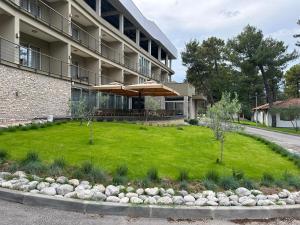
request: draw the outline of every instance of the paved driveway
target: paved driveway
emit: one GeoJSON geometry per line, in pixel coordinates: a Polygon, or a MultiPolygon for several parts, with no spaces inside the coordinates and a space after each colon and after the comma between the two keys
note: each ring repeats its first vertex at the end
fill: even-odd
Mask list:
{"type": "Polygon", "coordinates": [[[92,215],[70,212],[56,210],[45,208],[31,207],[19,204],[13,203],[8,202],[0,200],[0,225],[234,225],[238,224],[245,225],[257,225],[261,224],[268,225],[300,225],[300,221],[294,220],[281,220],[265,221],[243,222],[217,221],[176,221],[156,219],[149,219],[109,216],[92,215]]]}
{"type": "Polygon", "coordinates": [[[292,135],[284,134],[277,132],[269,131],[261,129],[250,127],[245,127],[245,132],[259,136],[264,138],[270,141],[274,142],[279,145],[291,151],[291,152],[295,152],[299,154],[300,154],[300,136],[296,136],[292,135]]]}

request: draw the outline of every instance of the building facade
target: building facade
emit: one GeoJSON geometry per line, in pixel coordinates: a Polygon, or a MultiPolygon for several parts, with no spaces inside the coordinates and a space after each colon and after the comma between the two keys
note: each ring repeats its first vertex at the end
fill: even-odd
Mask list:
{"type": "MultiPolygon", "coordinates": [[[[141,83],[151,79],[163,83],[170,82],[174,73],[172,69],[172,62],[177,56],[177,50],[168,39],[154,23],[143,16],[131,0],[1,0],[0,6],[0,119],[28,119],[46,117],[50,115],[57,117],[64,117],[70,115],[69,102],[78,100],[79,96],[88,95],[90,100],[99,108],[102,104],[100,99],[102,94],[89,92],[90,87],[117,82],[127,85],[141,83]]],[[[108,95],[108,106],[122,109],[131,108],[133,100],[122,96],[108,95]]]]}

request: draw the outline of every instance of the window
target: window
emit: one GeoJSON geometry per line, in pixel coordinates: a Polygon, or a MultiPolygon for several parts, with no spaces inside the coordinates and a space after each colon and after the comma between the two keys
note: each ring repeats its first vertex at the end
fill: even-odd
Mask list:
{"type": "Polygon", "coordinates": [[[28,44],[21,44],[20,50],[20,63],[23,67],[24,66],[36,69],[41,69],[41,53],[40,48],[32,46],[28,44]]]}
{"type": "Polygon", "coordinates": [[[292,117],[294,116],[288,115],[285,113],[280,113],[280,120],[283,121],[292,121],[296,118],[292,117]]]}
{"type": "Polygon", "coordinates": [[[76,25],[72,24],[72,38],[78,41],[80,40],[80,33],[79,29],[76,25]]]}
{"type": "Polygon", "coordinates": [[[144,57],[140,56],[139,61],[139,69],[140,73],[144,75],[149,76],[150,72],[150,62],[146,59],[144,57]]]}
{"type": "Polygon", "coordinates": [[[21,8],[25,9],[27,11],[33,15],[37,17],[40,17],[41,19],[42,15],[41,11],[41,7],[37,2],[30,0],[21,0],[20,3],[21,8]]]}
{"type": "Polygon", "coordinates": [[[71,70],[71,74],[72,78],[79,79],[79,63],[77,61],[73,61],[75,62],[72,62],[71,70]]]}

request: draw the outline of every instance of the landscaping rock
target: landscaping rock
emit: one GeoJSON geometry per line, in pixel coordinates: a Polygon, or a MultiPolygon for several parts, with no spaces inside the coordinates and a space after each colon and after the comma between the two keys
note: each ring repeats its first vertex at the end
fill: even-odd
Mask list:
{"type": "Polygon", "coordinates": [[[43,181],[43,178],[40,177],[35,175],[32,175],[32,179],[36,181],[40,181],[38,182],[43,181]]]}
{"type": "Polygon", "coordinates": [[[99,192],[104,193],[106,189],[102,184],[98,185],[93,186],[92,190],[94,191],[98,191],[99,192]]]}
{"type": "Polygon", "coordinates": [[[75,192],[72,192],[68,193],[63,197],[68,198],[76,198],[77,197],[77,193],[75,192]]]}
{"type": "Polygon", "coordinates": [[[50,186],[51,185],[47,182],[41,182],[37,185],[37,189],[41,191],[41,190],[50,186]]]}
{"type": "Polygon", "coordinates": [[[33,190],[31,190],[30,193],[35,194],[39,194],[41,192],[39,190],[35,189],[33,190]]]}
{"type": "Polygon", "coordinates": [[[157,200],[153,197],[151,197],[147,198],[145,201],[144,199],[144,204],[148,204],[153,205],[157,204],[157,200]]]}
{"type": "Polygon", "coordinates": [[[110,196],[108,197],[107,197],[106,201],[108,202],[119,203],[120,201],[120,199],[118,197],[114,196],[110,196]]]}
{"type": "Polygon", "coordinates": [[[256,196],[256,200],[259,200],[257,201],[262,200],[266,200],[269,198],[267,196],[260,194],[256,196]]]}
{"type": "Polygon", "coordinates": [[[276,194],[272,194],[274,195],[267,195],[267,198],[272,201],[275,202],[279,200],[279,196],[276,194]]]}
{"type": "Polygon", "coordinates": [[[216,196],[215,192],[209,190],[207,191],[203,191],[202,195],[203,193],[203,197],[213,196],[214,198],[216,196]]]}
{"type": "Polygon", "coordinates": [[[90,190],[78,190],[80,191],[76,191],[77,195],[78,198],[84,200],[90,200],[93,196],[94,193],[90,190]]]}
{"type": "Polygon", "coordinates": [[[10,176],[12,176],[12,174],[8,172],[0,172],[0,178],[5,179],[10,176]]]}
{"type": "Polygon", "coordinates": [[[281,198],[288,198],[289,197],[291,193],[287,190],[283,189],[285,190],[282,190],[279,194],[278,192],[278,197],[281,198]]]}
{"type": "Polygon", "coordinates": [[[181,205],[184,204],[185,201],[183,197],[181,196],[174,196],[173,199],[173,203],[177,205],[181,205]]]}
{"type": "Polygon", "coordinates": [[[138,195],[143,195],[144,193],[144,189],[140,188],[141,189],[137,189],[136,192],[138,195]]]}
{"type": "Polygon", "coordinates": [[[185,196],[189,194],[186,190],[182,190],[178,192],[178,193],[184,197],[185,196]]]}
{"type": "Polygon", "coordinates": [[[78,179],[72,179],[68,181],[69,184],[74,186],[75,187],[76,187],[80,184],[78,179]]]}
{"type": "Polygon", "coordinates": [[[142,204],[143,202],[143,200],[137,197],[131,197],[130,199],[130,203],[135,204],[142,204]]]}
{"type": "Polygon", "coordinates": [[[42,189],[41,189],[40,193],[43,194],[50,196],[55,196],[57,193],[55,188],[51,187],[46,187],[42,189]]]}
{"type": "Polygon", "coordinates": [[[248,189],[241,187],[237,189],[236,189],[235,193],[240,197],[249,196],[251,193],[248,189]]]}
{"type": "Polygon", "coordinates": [[[231,205],[230,201],[228,197],[223,197],[219,199],[219,205],[222,206],[230,206],[231,205]]]}
{"type": "Polygon", "coordinates": [[[13,176],[21,178],[26,178],[27,176],[25,172],[21,171],[18,171],[14,173],[13,176]]]}
{"type": "Polygon", "coordinates": [[[208,206],[218,206],[219,204],[217,202],[211,201],[207,201],[206,204],[208,206]]]}
{"type": "Polygon", "coordinates": [[[230,201],[234,201],[238,202],[239,198],[237,195],[232,195],[230,196],[229,197],[230,201]]]}
{"type": "Polygon", "coordinates": [[[120,199],[124,198],[125,197],[125,193],[121,192],[123,193],[119,193],[118,196],[120,199]]]}
{"type": "Polygon", "coordinates": [[[260,206],[268,206],[275,205],[275,203],[270,200],[266,199],[267,200],[258,200],[257,205],[260,206]]]}
{"type": "Polygon", "coordinates": [[[108,196],[117,196],[119,193],[119,188],[115,186],[111,185],[110,185],[106,187],[105,194],[108,196]]]}
{"type": "Polygon", "coordinates": [[[150,196],[154,196],[159,194],[159,190],[156,186],[155,188],[146,188],[145,190],[146,194],[150,196]]]}
{"type": "Polygon", "coordinates": [[[63,184],[68,183],[68,179],[65,177],[63,176],[61,176],[57,178],[56,181],[58,183],[63,184]]]}
{"type": "Polygon", "coordinates": [[[241,203],[241,205],[246,206],[254,206],[256,205],[256,201],[253,199],[246,196],[239,198],[239,203],[241,203]]]}
{"type": "Polygon", "coordinates": [[[127,193],[125,196],[129,198],[136,197],[138,197],[138,194],[136,193],[127,193]]]}
{"type": "Polygon", "coordinates": [[[11,181],[4,181],[6,182],[2,182],[1,186],[4,188],[12,189],[13,185],[11,181]]]}
{"type": "Polygon", "coordinates": [[[255,196],[264,194],[260,191],[258,190],[251,190],[251,194],[255,195],[255,196]]]}
{"type": "Polygon", "coordinates": [[[50,187],[58,188],[61,184],[56,183],[52,183],[51,185],[50,183],[50,187]]]}
{"type": "Polygon", "coordinates": [[[94,193],[91,199],[95,201],[105,201],[106,199],[106,195],[101,192],[94,192],[94,193]]]}
{"type": "Polygon", "coordinates": [[[127,197],[123,197],[122,199],[121,197],[120,203],[126,204],[130,202],[128,201],[131,200],[127,197]]]}
{"type": "Polygon", "coordinates": [[[175,193],[174,189],[170,188],[165,191],[170,195],[173,196],[175,195],[175,193]]]}
{"type": "Polygon", "coordinates": [[[51,177],[48,177],[44,180],[47,182],[51,184],[55,182],[55,179],[51,177]]]}
{"type": "Polygon", "coordinates": [[[188,196],[184,196],[184,199],[185,203],[189,202],[193,202],[194,203],[196,201],[194,197],[190,195],[186,195],[188,196]]]}
{"type": "Polygon", "coordinates": [[[135,189],[132,187],[130,186],[126,188],[126,192],[134,192],[135,189]]]}
{"type": "Polygon", "coordinates": [[[80,184],[83,185],[90,185],[90,182],[88,181],[81,181],[80,184]]]}
{"type": "Polygon", "coordinates": [[[198,206],[204,206],[207,202],[208,200],[205,198],[199,198],[195,201],[195,205],[198,206]]]}
{"type": "Polygon", "coordinates": [[[64,195],[74,191],[74,187],[72,185],[68,184],[64,184],[62,185],[58,187],[57,187],[56,191],[57,190],[58,195],[63,195],[64,197],[64,195]]]}
{"type": "Polygon", "coordinates": [[[296,204],[294,199],[290,198],[285,198],[287,199],[280,199],[285,202],[286,202],[287,205],[295,205],[296,204]]]}
{"type": "Polygon", "coordinates": [[[228,191],[225,191],[226,196],[228,197],[236,194],[232,191],[230,190],[226,190],[228,191]]]}
{"type": "Polygon", "coordinates": [[[166,196],[165,197],[161,197],[157,200],[157,204],[165,205],[169,205],[173,204],[173,202],[171,198],[166,196]]]}

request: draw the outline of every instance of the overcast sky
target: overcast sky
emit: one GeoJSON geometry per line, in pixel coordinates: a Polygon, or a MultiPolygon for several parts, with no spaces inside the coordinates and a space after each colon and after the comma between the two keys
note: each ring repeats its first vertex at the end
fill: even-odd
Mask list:
{"type": "MultiPolygon", "coordinates": [[[[180,52],[184,49],[185,43],[194,38],[201,40],[205,39],[211,36],[216,36],[226,40],[238,34],[248,24],[256,26],[264,31],[265,36],[270,36],[283,41],[288,45],[290,51],[296,48],[295,44],[296,40],[293,38],[293,34],[300,33],[300,27],[296,23],[300,16],[300,0],[133,0],[144,15],[149,19],[155,22],[169,38],[178,49],[178,59],[173,64],[173,68],[175,72],[174,80],[181,82],[185,77],[185,69],[182,65],[180,57],[180,52]]],[[[292,64],[298,63],[295,60],[292,64]]]]}

